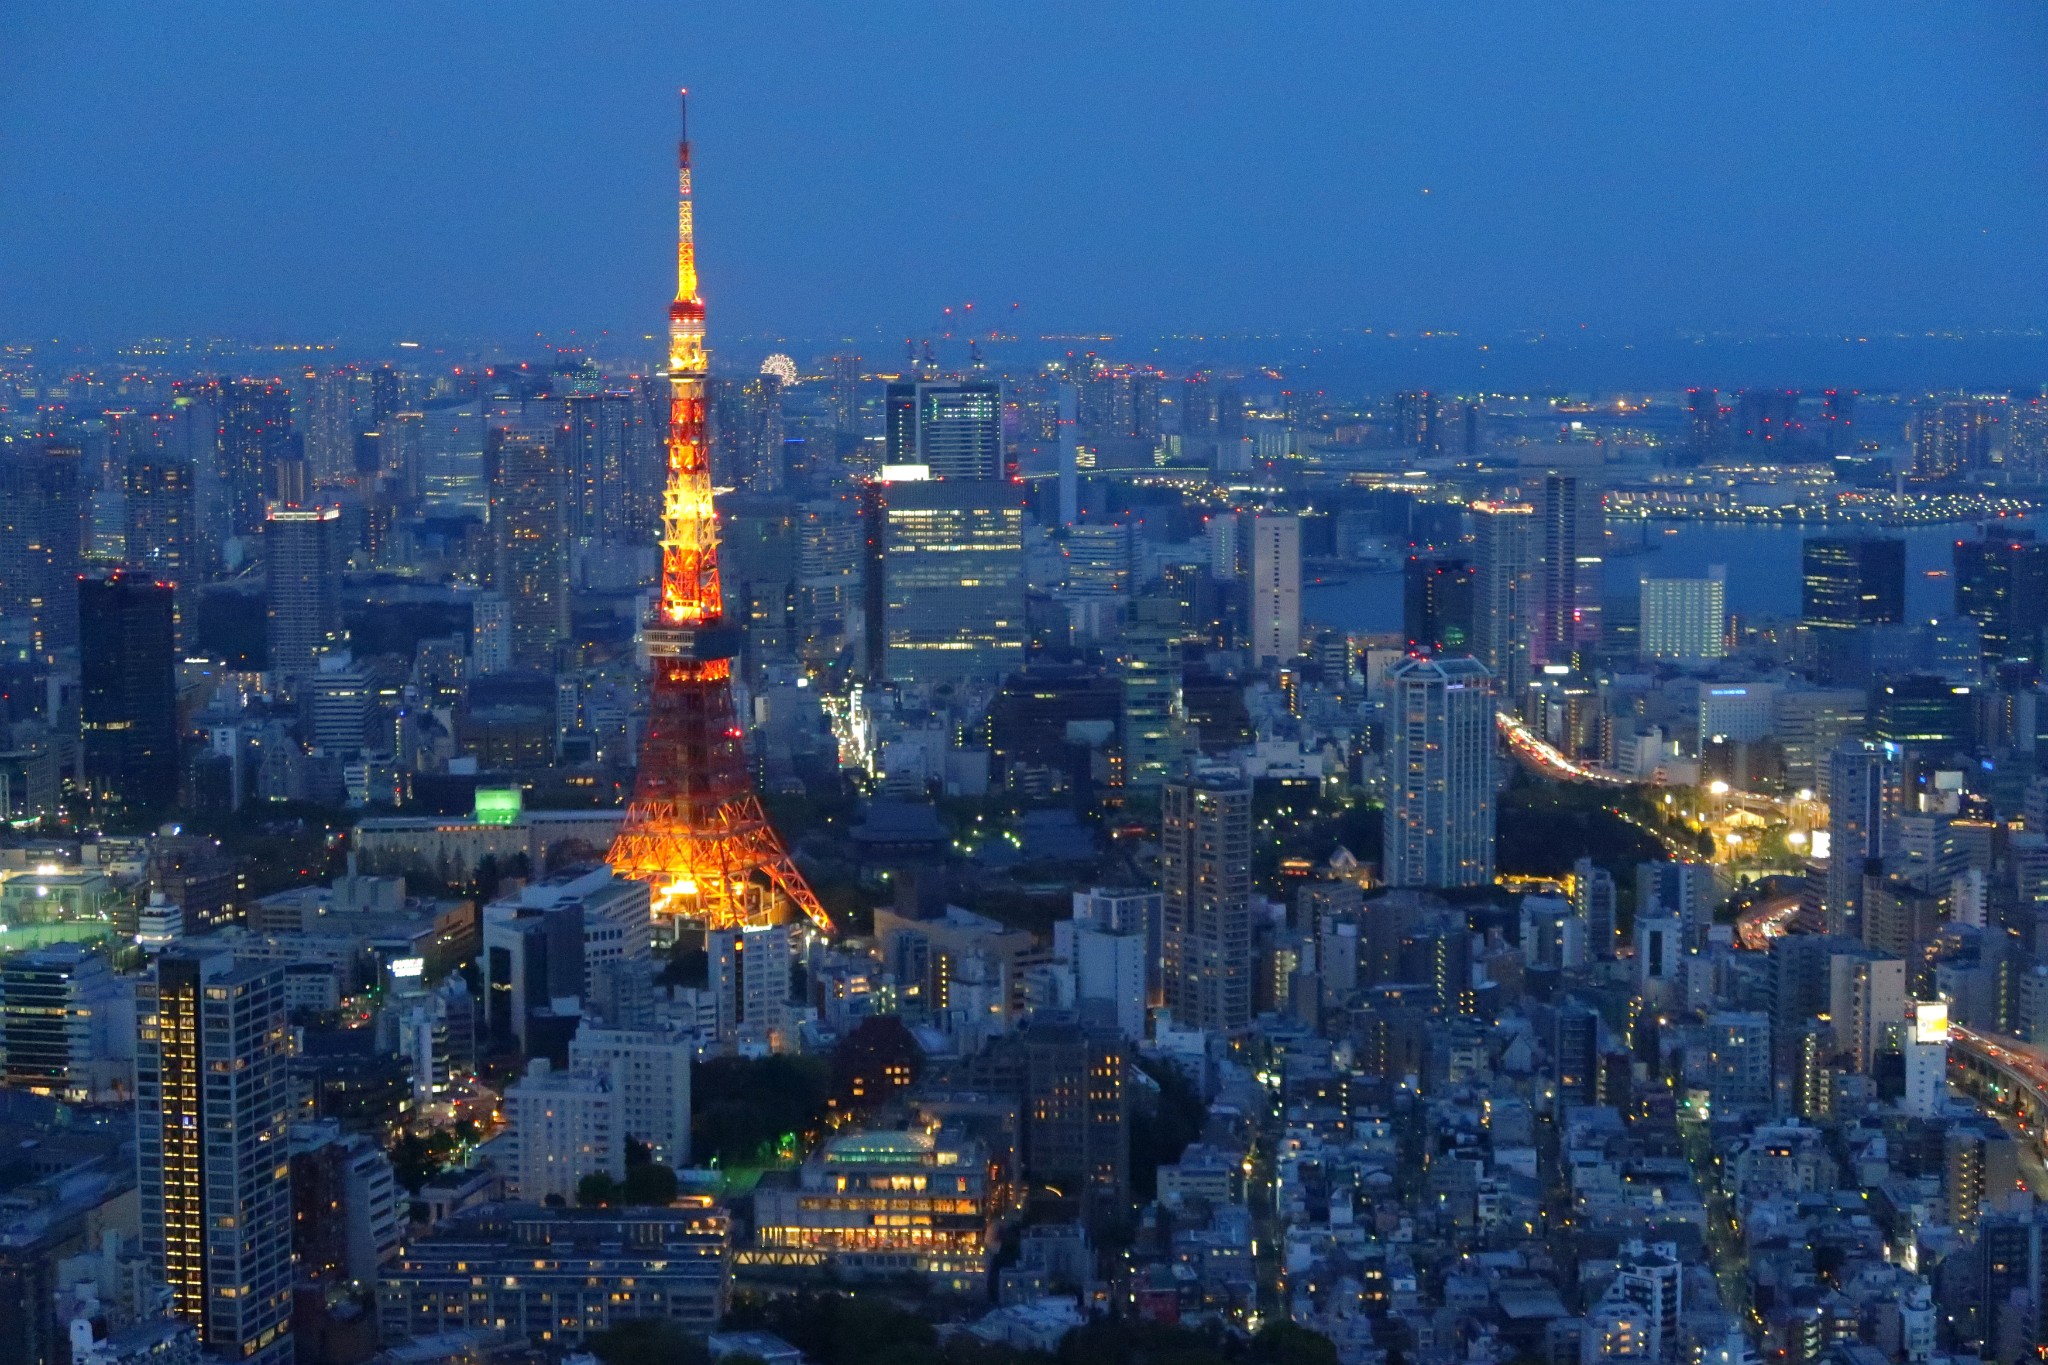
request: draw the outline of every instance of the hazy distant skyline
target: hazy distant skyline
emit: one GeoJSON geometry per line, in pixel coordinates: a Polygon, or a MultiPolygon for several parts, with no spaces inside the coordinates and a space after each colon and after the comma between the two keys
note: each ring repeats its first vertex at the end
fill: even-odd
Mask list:
{"type": "Polygon", "coordinates": [[[1922,6],[1629,5],[724,6],[38,5],[0,0],[0,337],[221,333],[357,337],[655,331],[669,287],[674,86],[691,86],[702,261],[714,335],[931,332],[961,302],[1027,332],[1392,328],[1799,331],[2028,327],[2048,318],[2048,12],[2027,3],[1922,6]]]}

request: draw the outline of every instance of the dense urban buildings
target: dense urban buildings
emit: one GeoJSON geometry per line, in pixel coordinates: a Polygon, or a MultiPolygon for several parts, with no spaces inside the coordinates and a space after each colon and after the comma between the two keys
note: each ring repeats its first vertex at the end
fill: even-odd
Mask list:
{"type": "Polygon", "coordinates": [[[90,1365],[728,1359],[867,1365],[844,1341],[989,1363],[1131,1357],[1338,1364],[2016,1365],[2048,1332],[2048,718],[2041,513],[2048,407],[2039,386],[1881,391],[1755,383],[1527,392],[1432,375],[1425,345],[1385,377],[1277,337],[1067,335],[953,312],[898,347],[707,333],[686,142],[670,327],[520,343],[260,348],[225,341],[0,346],[0,1124],[0,1359],[90,1365]]]}

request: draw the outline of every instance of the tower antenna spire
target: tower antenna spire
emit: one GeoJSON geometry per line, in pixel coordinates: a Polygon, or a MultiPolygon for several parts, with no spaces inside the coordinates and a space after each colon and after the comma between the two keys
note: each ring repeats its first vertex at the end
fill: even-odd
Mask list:
{"type": "Polygon", "coordinates": [[[687,88],[679,91],[678,193],[677,301],[698,301],[698,288],[694,240],[694,221],[690,147],[687,124],[687,88]]]}

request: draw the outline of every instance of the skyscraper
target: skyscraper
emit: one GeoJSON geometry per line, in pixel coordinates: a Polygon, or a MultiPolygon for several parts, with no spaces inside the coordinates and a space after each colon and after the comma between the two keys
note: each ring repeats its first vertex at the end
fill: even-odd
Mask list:
{"type": "Polygon", "coordinates": [[[1539,555],[1536,509],[1528,503],[1474,502],[1470,506],[1475,534],[1473,597],[1474,654],[1496,678],[1500,695],[1517,705],[1530,678],[1530,635],[1537,606],[1536,590],[1539,555]]]}
{"type": "Polygon", "coordinates": [[[1717,390],[1710,388],[1695,388],[1687,389],[1688,406],[1687,454],[1696,462],[1721,453],[1726,449],[1729,412],[1720,402],[1717,390]]]}
{"type": "Polygon", "coordinates": [[[222,380],[213,390],[218,426],[218,477],[224,493],[229,535],[252,536],[263,529],[267,500],[273,491],[276,465],[287,458],[302,458],[303,448],[293,428],[291,394],[275,379],[222,380]]]}
{"type": "Polygon", "coordinates": [[[1003,677],[1022,665],[1024,658],[1025,569],[1023,500],[1018,487],[1001,480],[911,480],[869,482],[862,491],[867,546],[864,666],[869,679],[930,682],[1003,677]]]}
{"type": "MultiPolygon", "coordinates": [[[[181,607],[200,576],[195,473],[190,461],[167,452],[151,450],[129,456],[124,469],[126,516],[125,561],[127,567],[180,590],[173,604],[181,607]]],[[[176,613],[182,624],[183,611],[176,613]]]]}
{"type": "Polygon", "coordinates": [[[528,430],[493,428],[486,439],[485,477],[489,493],[491,561],[489,587],[509,602],[511,618],[511,653],[513,668],[551,673],[556,645],[569,634],[569,560],[566,480],[562,479],[550,433],[528,430]]]}
{"type": "Polygon", "coordinates": [[[1163,789],[1160,879],[1163,901],[1164,998],[1178,1026],[1231,1034],[1249,1027],[1252,1015],[1251,860],[1251,784],[1235,770],[1203,772],[1167,783],[1163,789]]]}
{"type": "Polygon", "coordinates": [[[1411,556],[1404,565],[1403,594],[1403,628],[1409,651],[1439,653],[1470,653],[1475,646],[1474,620],[1476,613],[1473,566],[1456,558],[1411,556]]]}
{"type": "Polygon", "coordinates": [[[1427,390],[1397,393],[1393,407],[1394,437],[1400,445],[1416,449],[1428,454],[1438,453],[1442,450],[1441,405],[1437,395],[1427,390]]]}
{"type": "Polygon", "coordinates": [[[580,540],[621,544],[654,542],[659,511],[659,438],[652,432],[648,408],[635,391],[609,388],[601,391],[568,395],[563,402],[565,417],[556,461],[565,489],[565,513],[569,535],[580,540]],[[639,504],[645,500],[654,503],[651,517],[639,504]],[[648,470],[650,446],[656,468],[648,470]]]}
{"type": "Polygon", "coordinates": [[[1260,514],[1253,518],[1250,564],[1252,658],[1262,666],[1287,666],[1301,653],[1301,521],[1296,515],[1260,514]]]}
{"type": "Polygon", "coordinates": [[[1919,482],[1937,482],[1980,469],[1988,463],[1991,433],[1996,421],[1981,403],[1960,399],[1925,406],[1915,413],[1910,430],[1912,445],[1911,478],[1919,482]]]}
{"type": "Polygon", "coordinates": [[[1595,479],[1574,473],[1552,471],[1544,476],[1541,501],[1541,577],[1535,636],[1535,664],[1573,663],[1581,650],[1599,644],[1599,602],[1603,586],[1604,526],[1601,494],[1595,479]]]}
{"type": "Polygon", "coordinates": [[[81,694],[82,768],[94,799],[143,810],[164,807],[178,799],[179,758],[174,657],[173,592],[169,586],[125,573],[81,585],[81,694]]]}
{"type": "Polygon", "coordinates": [[[1904,617],[1904,541],[1865,535],[1861,537],[1811,537],[1803,543],[1802,618],[1814,638],[1817,670],[1823,682],[1852,681],[1861,674],[1857,657],[1864,627],[1901,622],[1904,617]]]}
{"type": "Polygon", "coordinates": [[[52,441],[19,454],[0,455],[0,615],[29,623],[38,655],[46,661],[78,645],[78,576],[84,539],[80,478],[81,450],[76,446],[52,441]]]}
{"type": "Polygon", "coordinates": [[[137,1143],[143,1245],[156,1273],[172,1290],[174,1314],[195,1324],[203,1346],[223,1358],[266,1365],[291,1360],[292,1218],[287,1144],[286,1023],[283,968],[272,964],[239,963],[228,954],[193,955],[172,951],[161,956],[151,977],[137,987],[137,1143]]]}
{"type": "Polygon", "coordinates": [[[718,386],[714,407],[715,429],[715,464],[721,481],[754,493],[774,492],[783,485],[785,427],[782,377],[765,372],[744,381],[722,381],[718,386]]]}
{"type": "Polygon", "coordinates": [[[2043,627],[2048,624],[2048,543],[2034,539],[2031,531],[2002,537],[1986,534],[1973,541],[1957,541],[1953,553],[1955,613],[1976,622],[1982,634],[1984,662],[1988,665],[2008,661],[2040,661],[2043,656],[2043,627]]]}
{"type": "Polygon", "coordinates": [[[887,385],[885,403],[887,464],[894,466],[924,466],[933,480],[992,480],[1005,478],[1001,422],[1001,393],[999,385],[979,383],[953,384],[926,382],[900,382],[887,385]]]}
{"type": "Polygon", "coordinates": [[[1383,881],[1390,886],[1455,887],[1491,885],[1494,871],[1494,706],[1487,669],[1472,658],[1411,658],[1397,665],[1391,674],[1392,701],[1389,726],[1389,789],[1384,810],[1383,881]]]}
{"type": "Polygon", "coordinates": [[[1860,939],[1865,870],[1870,863],[1884,858],[1887,848],[1887,793],[1895,776],[1883,750],[1873,744],[1858,742],[1843,746],[1828,757],[1829,843],[1824,913],[1828,934],[1860,939]]]}
{"type": "Polygon", "coordinates": [[[1716,565],[1716,572],[1705,578],[1644,578],[1641,582],[1641,615],[1639,629],[1639,653],[1643,657],[1681,664],[1697,664],[1722,658],[1725,654],[1725,580],[1716,565]]]}
{"type": "Polygon", "coordinates": [[[269,665],[279,691],[288,696],[317,669],[317,655],[339,639],[341,630],[339,590],[342,561],[340,507],[296,508],[273,504],[264,523],[264,555],[267,589],[269,665]]]}
{"type": "Polygon", "coordinates": [[[830,388],[828,401],[835,433],[842,439],[858,436],[858,424],[862,357],[857,355],[843,354],[831,357],[830,388]]]}

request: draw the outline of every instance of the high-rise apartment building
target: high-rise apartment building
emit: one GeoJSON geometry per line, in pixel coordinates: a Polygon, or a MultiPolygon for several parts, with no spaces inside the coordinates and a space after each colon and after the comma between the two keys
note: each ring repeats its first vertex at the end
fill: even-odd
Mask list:
{"type": "Polygon", "coordinates": [[[503,1107],[511,1139],[510,1182],[521,1200],[537,1204],[576,1204],[579,1183],[587,1176],[604,1175],[617,1180],[625,1177],[623,1096],[616,1090],[611,1070],[554,1069],[546,1058],[533,1058],[522,1077],[503,1091],[503,1107]]]}
{"type": "Polygon", "coordinates": [[[282,383],[274,379],[225,380],[212,388],[217,422],[218,479],[227,516],[226,533],[245,537],[263,530],[267,502],[275,488],[276,467],[283,460],[303,457],[303,446],[293,427],[291,395],[282,383]]]}
{"type": "Polygon", "coordinates": [[[1581,650],[1599,645],[1601,600],[1604,589],[1604,527],[1602,494],[1594,474],[1552,471],[1543,477],[1540,501],[1540,578],[1534,637],[1537,664],[1572,663],[1581,650]]]}
{"type": "Polygon", "coordinates": [[[1989,463],[1991,436],[1996,421],[1985,405],[1964,398],[1925,406],[1915,413],[1910,430],[1912,446],[1911,478],[1919,482],[1938,482],[1982,468],[1989,463]]]}
{"type": "Polygon", "coordinates": [[[125,563],[128,568],[174,586],[186,586],[196,581],[200,569],[194,468],[189,461],[164,451],[149,451],[130,456],[123,471],[126,512],[125,563]]]}
{"type": "Polygon", "coordinates": [[[1535,624],[1540,549],[1536,508],[1526,502],[1474,502],[1469,506],[1475,534],[1473,590],[1473,653],[1496,678],[1500,695],[1518,705],[1530,679],[1531,632],[1535,624]]]}
{"type": "Polygon", "coordinates": [[[560,476],[552,434],[530,430],[492,429],[486,442],[485,475],[489,496],[491,561],[489,587],[509,602],[512,667],[552,673],[555,647],[569,634],[569,555],[566,481],[560,476]]]}
{"type": "Polygon", "coordinates": [[[301,682],[316,671],[318,655],[338,641],[341,632],[340,577],[344,556],[341,540],[341,511],[337,505],[302,509],[273,504],[264,523],[264,556],[267,592],[269,666],[280,692],[292,696],[301,682]]]}
{"type": "Polygon", "coordinates": [[[557,460],[564,488],[567,534],[579,540],[620,544],[653,543],[661,479],[661,431],[648,405],[632,390],[607,389],[595,392],[570,394],[563,399],[564,418],[557,460]]]}
{"type": "Polygon", "coordinates": [[[792,1023],[791,986],[796,953],[790,924],[713,930],[707,937],[710,983],[716,1006],[717,1040],[723,1044],[750,1043],[780,1050],[788,1045],[787,1033],[792,1023]]]}
{"type": "Polygon", "coordinates": [[[1490,675],[1483,665],[1470,658],[1410,658],[1395,667],[1390,678],[1389,787],[1384,810],[1383,881],[1390,886],[1454,887],[1491,885],[1494,871],[1494,710],[1490,675]]]}
{"type": "Polygon", "coordinates": [[[619,1105],[619,1120],[626,1138],[648,1145],[652,1160],[680,1169],[690,1163],[691,1067],[695,1049],[691,1039],[652,1029],[612,1029],[584,1023],[569,1044],[570,1069],[610,1074],[619,1105]]]}
{"type": "Polygon", "coordinates": [[[754,493],[776,492],[784,483],[785,420],[782,379],[777,375],[765,372],[745,381],[721,381],[716,385],[714,403],[714,469],[720,482],[754,493]]]}
{"type": "Polygon", "coordinates": [[[1248,1028],[1252,1018],[1251,784],[1237,771],[1210,771],[1168,782],[1162,790],[1160,877],[1163,902],[1164,999],[1178,1026],[1231,1034],[1248,1028]]]}
{"type": "Polygon", "coordinates": [[[24,453],[0,455],[0,616],[27,622],[32,627],[34,648],[39,658],[48,661],[78,644],[78,576],[84,539],[79,447],[51,441],[24,453]]]}
{"type": "Polygon", "coordinates": [[[1252,519],[1249,586],[1253,660],[1263,666],[1287,666],[1301,653],[1302,625],[1301,598],[1301,519],[1294,515],[1260,514],[1252,519]]]}
{"type": "Polygon", "coordinates": [[[843,439],[857,435],[858,425],[862,358],[857,355],[844,354],[831,357],[828,403],[835,434],[843,439]]]}
{"type": "Polygon", "coordinates": [[[136,1091],[138,1166],[143,1246],[155,1274],[171,1289],[174,1314],[194,1324],[203,1347],[222,1358],[264,1365],[291,1361],[292,1213],[287,1131],[289,1109],[284,968],[238,961],[226,954],[195,955],[168,950],[139,987],[136,1091]]]}
{"type": "Polygon", "coordinates": [[[1589,956],[1597,961],[1614,959],[1617,946],[1616,934],[1618,925],[1617,888],[1612,874],[1588,857],[1581,857],[1574,865],[1572,880],[1572,904],[1574,912],[1585,922],[1584,934],[1589,956]]]}
{"type": "Polygon", "coordinates": [[[1828,758],[1829,848],[1823,911],[1828,934],[1860,938],[1865,872],[1871,864],[1885,858],[1888,842],[1888,797],[1896,775],[1884,751],[1876,745],[1856,741],[1837,750],[1828,758]]]}
{"type": "Polygon", "coordinates": [[[1411,391],[1396,394],[1392,411],[1393,434],[1398,444],[1430,454],[1439,453],[1443,447],[1441,424],[1442,410],[1438,395],[1428,391],[1411,391]]]}
{"type": "Polygon", "coordinates": [[[886,464],[893,466],[923,466],[933,480],[998,480],[1005,477],[1001,422],[1001,391],[999,385],[980,383],[953,384],[924,382],[889,383],[885,393],[886,464]]]}
{"type": "Polygon", "coordinates": [[[163,808],[177,800],[180,766],[175,674],[173,588],[125,572],[80,584],[81,644],[80,657],[82,766],[87,787],[95,799],[139,810],[163,808]]]}
{"type": "Polygon", "coordinates": [[[1695,665],[1721,659],[1725,654],[1726,611],[1724,577],[1718,573],[1702,578],[1644,578],[1640,588],[1639,654],[1643,657],[1682,665],[1695,665]]]}
{"type": "Polygon", "coordinates": [[[862,490],[867,547],[865,594],[865,672],[870,679],[919,682],[1001,678],[1023,665],[1025,636],[1024,510],[1017,486],[1002,481],[974,479],[873,481],[862,490]]]}

